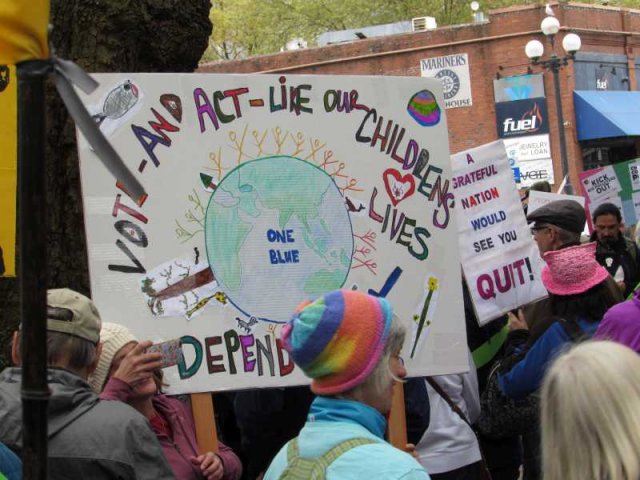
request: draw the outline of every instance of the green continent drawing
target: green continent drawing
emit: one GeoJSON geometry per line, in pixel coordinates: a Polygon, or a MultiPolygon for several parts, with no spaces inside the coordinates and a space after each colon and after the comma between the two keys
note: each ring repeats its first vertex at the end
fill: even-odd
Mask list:
{"type": "Polygon", "coordinates": [[[353,235],[349,217],[342,195],[330,176],[314,165],[292,157],[276,156],[246,162],[231,171],[220,181],[209,202],[205,219],[205,233],[208,259],[216,279],[233,304],[245,314],[276,322],[287,321],[297,305],[302,301],[343,286],[350,269],[353,250],[353,235]]]}

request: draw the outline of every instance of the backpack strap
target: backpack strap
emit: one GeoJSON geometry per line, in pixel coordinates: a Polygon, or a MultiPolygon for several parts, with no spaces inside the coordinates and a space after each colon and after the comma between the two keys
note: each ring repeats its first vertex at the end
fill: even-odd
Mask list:
{"type": "MultiPolygon", "coordinates": [[[[425,378],[427,382],[448,405],[454,413],[455,413],[460,417],[463,422],[467,424],[475,436],[481,456],[481,465],[482,469],[480,474],[480,478],[491,480],[491,476],[478,433],[464,413],[456,403],[451,398],[437,381],[432,377],[427,376],[425,378]]],[[[490,372],[488,379],[496,372],[500,365],[498,360],[490,372]]]]}
{"type": "Polygon", "coordinates": [[[632,300],[640,287],[640,283],[637,283],[631,292],[626,298],[626,300],[632,300]]]}
{"type": "Polygon", "coordinates": [[[295,437],[289,444],[287,448],[287,460],[288,464],[292,463],[294,459],[298,458],[299,456],[298,437],[295,437]]]}
{"type": "Polygon", "coordinates": [[[457,414],[462,420],[465,423],[474,431],[473,427],[468,419],[464,413],[438,383],[434,378],[426,376],[425,378],[427,382],[436,392],[446,402],[453,412],[457,414]]]}
{"type": "MultiPolygon", "coordinates": [[[[375,443],[379,443],[374,440],[366,438],[355,438],[353,439],[346,440],[338,444],[319,457],[315,458],[310,458],[307,460],[319,462],[323,467],[324,470],[339,457],[354,448],[365,445],[375,443]]],[[[295,437],[289,444],[287,448],[287,461],[290,465],[295,459],[300,458],[298,441],[298,437],[295,437]]]]}
{"type": "Polygon", "coordinates": [[[373,443],[381,443],[368,438],[356,438],[347,440],[340,443],[329,450],[319,457],[311,458],[299,457],[299,451],[298,438],[294,438],[288,445],[287,450],[287,465],[279,479],[293,479],[316,480],[325,478],[327,468],[337,459],[345,453],[357,447],[373,443]]]}
{"type": "Polygon", "coordinates": [[[357,447],[378,442],[374,440],[366,438],[354,438],[342,442],[332,448],[317,459],[322,465],[325,470],[332,463],[343,454],[357,447]]]}

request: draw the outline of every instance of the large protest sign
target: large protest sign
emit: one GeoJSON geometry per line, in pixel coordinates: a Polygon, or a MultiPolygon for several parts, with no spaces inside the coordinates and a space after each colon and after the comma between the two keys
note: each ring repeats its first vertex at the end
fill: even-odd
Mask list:
{"type": "Polygon", "coordinates": [[[83,101],[150,194],[139,208],[111,178],[82,139],[79,143],[92,292],[105,321],[126,322],[139,337],[154,340],[183,338],[184,362],[166,371],[172,393],[292,385],[306,382],[279,341],[281,329],[299,303],[334,288],[356,288],[389,298],[398,316],[411,324],[403,355],[411,375],[439,374],[467,370],[464,322],[460,293],[461,282],[456,237],[444,101],[440,81],[429,79],[331,76],[96,74],[101,88],[83,101]]]}
{"type": "Polygon", "coordinates": [[[592,228],[591,221],[591,214],[601,203],[612,203],[620,208],[624,223],[628,226],[632,226],[640,220],[640,158],[582,172],[579,176],[583,194],[586,199],[587,218],[589,227],[592,228]]]}
{"type": "Polygon", "coordinates": [[[453,187],[455,193],[461,262],[480,325],[520,306],[548,295],[541,282],[540,273],[543,262],[529,231],[513,178],[503,141],[498,141],[452,155],[453,187]]]}

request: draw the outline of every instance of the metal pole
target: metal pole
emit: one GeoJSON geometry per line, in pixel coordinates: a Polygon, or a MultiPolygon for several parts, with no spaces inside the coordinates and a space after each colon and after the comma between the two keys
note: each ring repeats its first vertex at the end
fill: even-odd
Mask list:
{"type": "Polygon", "coordinates": [[[567,194],[572,194],[573,192],[569,174],[567,149],[566,145],[564,127],[564,120],[562,106],[562,100],[561,96],[559,74],[560,66],[559,59],[553,58],[549,67],[553,73],[556,105],[558,126],[558,127],[563,177],[567,178],[565,189],[567,194]]]}
{"type": "Polygon", "coordinates": [[[23,441],[22,459],[23,463],[23,478],[29,480],[47,480],[47,413],[49,394],[47,379],[46,309],[46,268],[47,262],[46,245],[45,150],[45,80],[51,69],[49,61],[35,60],[17,64],[18,92],[18,200],[19,216],[18,227],[19,253],[18,274],[20,289],[22,388],[23,421],[22,425],[23,441]]]}

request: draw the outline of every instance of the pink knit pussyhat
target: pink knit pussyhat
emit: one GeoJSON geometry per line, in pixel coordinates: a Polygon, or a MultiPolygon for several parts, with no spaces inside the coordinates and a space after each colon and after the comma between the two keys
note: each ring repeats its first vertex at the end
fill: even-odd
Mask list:
{"type": "Polygon", "coordinates": [[[593,242],[544,253],[544,258],[546,262],[541,275],[543,284],[550,293],[558,295],[572,295],[582,293],[604,281],[609,275],[606,269],[595,260],[596,243],[593,242]]]}

